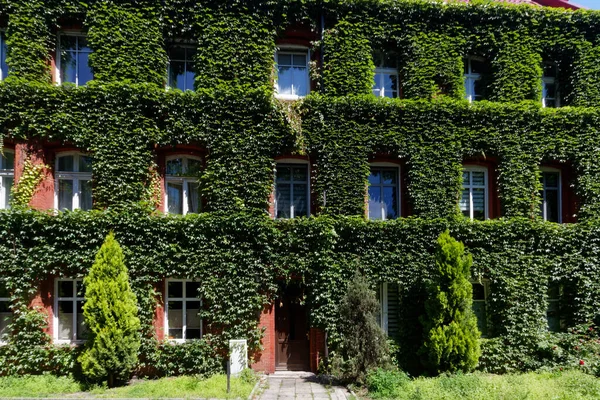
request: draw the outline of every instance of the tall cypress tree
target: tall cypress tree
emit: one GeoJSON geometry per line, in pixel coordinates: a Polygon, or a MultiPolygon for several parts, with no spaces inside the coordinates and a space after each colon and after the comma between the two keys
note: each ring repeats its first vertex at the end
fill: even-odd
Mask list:
{"type": "Polygon", "coordinates": [[[477,365],[480,354],[479,338],[480,334],[477,328],[477,321],[472,309],[472,286],[469,281],[472,259],[470,255],[466,256],[464,252],[464,245],[451,237],[447,230],[438,237],[435,259],[438,273],[433,279],[429,289],[429,297],[426,303],[426,318],[422,319],[425,336],[424,343],[420,350],[425,365],[431,373],[439,374],[443,372],[470,371],[477,365]]]}
{"type": "Polygon", "coordinates": [[[83,309],[85,320],[89,330],[89,334],[86,348],[79,358],[84,375],[96,380],[108,379],[108,384],[111,388],[118,382],[126,381],[137,364],[137,354],[140,344],[139,330],[140,322],[137,316],[137,301],[129,283],[128,272],[124,262],[121,248],[111,232],[106,238],[102,246],[96,256],[95,261],[84,281],[85,289],[85,302],[83,309]]]}

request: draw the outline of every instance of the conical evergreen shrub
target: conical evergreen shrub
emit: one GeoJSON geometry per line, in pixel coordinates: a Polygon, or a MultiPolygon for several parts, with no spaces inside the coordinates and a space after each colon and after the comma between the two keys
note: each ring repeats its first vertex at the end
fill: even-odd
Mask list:
{"type": "Polygon", "coordinates": [[[83,307],[83,313],[89,332],[85,350],[78,359],[81,364],[84,375],[94,380],[107,380],[110,387],[127,380],[137,364],[137,354],[140,344],[139,330],[140,322],[137,316],[137,301],[129,283],[128,272],[124,262],[121,248],[111,232],[106,238],[102,246],[96,256],[95,261],[84,281],[85,289],[85,303],[83,307]]]}
{"type": "Polygon", "coordinates": [[[470,371],[477,365],[480,354],[479,338],[480,334],[477,327],[477,321],[472,309],[473,296],[472,291],[472,286],[469,280],[472,257],[464,254],[464,245],[452,238],[447,231],[438,238],[435,256],[437,271],[429,288],[429,296],[426,302],[426,317],[421,320],[424,327],[425,338],[424,343],[420,350],[425,366],[431,373],[438,374],[443,372],[470,371]]]}

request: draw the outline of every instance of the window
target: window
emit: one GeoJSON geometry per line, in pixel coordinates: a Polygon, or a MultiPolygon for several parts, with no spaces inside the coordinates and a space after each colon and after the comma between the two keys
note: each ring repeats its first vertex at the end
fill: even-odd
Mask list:
{"type": "Polygon", "coordinates": [[[488,337],[487,307],[487,303],[489,287],[489,283],[486,279],[482,282],[472,282],[473,292],[473,303],[472,308],[475,315],[477,319],[477,324],[478,328],[481,333],[482,337],[488,337]]]}
{"type": "Polygon", "coordinates": [[[368,202],[368,218],[374,220],[385,220],[398,218],[400,214],[399,207],[399,167],[384,167],[372,166],[370,172],[368,193],[369,197],[368,202]]]}
{"type": "Polygon", "coordinates": [[[473,220],[484,220],[488,218],[488,188],[487,169],[480,167],[464,167],[462,176],[463,186],[462,195],[459,204],[460,209],[463,215],[473,220]]]}
{"type": "Polygon", "coordinates": [[[399,83],[397,64],[397,59],[395,55],[391,54],[385,54],[379,51],[374,53],[374,63],[376,67],[373,86],[372,90],[374,95],[378,97],[388,97],[392,98],[399,97],[398,83],[399,83]]]}
{"type": "Polygon", "coordinates": [[[69,154],[58,156],[56,164],[57,176],[55,186],[57,189],[55,203],[58,210],[73,210],[77,209],[88,210],[92,209],[92,158],[81,154],[69,154]]]}
{"type": "Polygon", "coordinates": [[[465,76],[464,74],[465,84],[466,98],[469,102],[478,101],[483,99],[483,87],[482,76],[485,72],[486,66],[485,62],[482,58],[474,57],[467,57],[464,61],[464,66],[465,76]]]}
{"type": "Polygon", "coordinates": [[[195,281],[185,280],[167,279],[165,324],[169,339],[179,340],[200,339],[202,336],[202,321],[199,314],[201,309],[202,303],[199,292],[200,283],[195,281]]]}
{"type": "Polygon", "coordinates": [[[82,308],[85,300],[83,284],[81,279],[56,279],[55,283],[54,326],[54,336],[57,341],[75,342],[85,340],[87,336],[87,328],[84,320],[82,308]]]}
{"type": "Polygon", "coordinates": [[[558,68],[556,64],[552,63],[545,63],[543,66],[542,89],[542,103],[543,107],[559,107],[560,103],[558,87],[558,82],[557,78],[558,74],[558,68]]]}
{"type": "Polygon", "coordinates": [[[276,87],[277,97],[284,99],[295,99],[306,96],[309,92],[309,73],[308,64],[309,56],[308,51],[289,51],[281,50],[276,53],[277,74],[276,87]]]}
{"type": "Polygon", "coordinates": [[[6,78],[8,74],[8,67],[6,63],[7,52],[7,48],[5,34],[3,31],[0,31],[0,80],[2,80],[6,78]]]}
{"type": "Polygon", "coordinates": [[[168,86],[171,88],[176,88],[183,91],[188,90],[194,90],[195,71],[194,70],[194,57],[196,53],[196,49],[192,47],[178,46],[174,46],[169,51],[168,82],[168,86]]]}
{"type": "Polygon", "coordinates": [[[11,150],[5,149],[3,154],[0,153],[0,209],[6,209],[10,207],[11,194],[11,190],[13,185],[14,179],[14,152],[11,150]]]}
{"type": "Polygon", "coordinates": [[[61,34],[59,37],[59,53],[57,58],[59,83],[71,82],[77,85],[84,85],[88,82],[93,79],[93,74],[88,62],[89,56],[92,51],[87,45],[87,39],[81,35],[73,35],[61,34]]]}
{"type": "Polygon", "coordinates": [[[379,324],[389,337],[394,338],[399,334],[399,319],[400,305],[399,286],[394,283],[382,283],[379,287],[376,293],[380,304],[380,314],[378,320],[379,324]]]}
{"type": "Polygon", "coordinates": [[[9,333],[7,329],[10,324],[11,324],[12,320],[12,312],[10,308],[11,303],[10,300],[10,294],[7,289],[3,282],[0,282],[0,343],[2,343],[5,335],[9,333]]]}
{"type": "Polygon", "coordinates": [[[276,168],[275,185],[275,218],[292,218],[300,216],[309,216],[309,176],[308,165],[302,164],[277,164],[276,168]]]}
{"type": "Polygon", "coordinates": [[[547,169],[542,170],[540,179],[542,188],[540,195],[542,197],[541,212],[544,221],[557,222],[562,222],[561,213],[561,176],[559,170],[547,169]]]}
{"type": "Polygon", "coordinates": [[[198,179],[201,168],[201,159],[194,157],[189,157],[178,156],[168,158],[166,164],[166,172],[165,183],[166,187],[165,194],[165,203],[167,206],[167,212],[173,214],[179,214],[184,215],[188,213],[199,213],[201,204],[198,179]]]}
{"type": "Polygon", "coordinates": [[[548,302],[547,315],[548,329],[552,332],[557,332],[561,331],[562,326],[561,321],[560,304],[560,300],[562,289],[561,285],[557,283],[550,282],[548,287],[547,296],[547,304],[548,302]]]}

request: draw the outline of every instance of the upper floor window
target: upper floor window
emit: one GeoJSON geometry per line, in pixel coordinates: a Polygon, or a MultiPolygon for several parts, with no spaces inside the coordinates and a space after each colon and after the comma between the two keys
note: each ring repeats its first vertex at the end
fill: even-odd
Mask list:
{"type": "Polygon", "coordinates": [[[165,308],[165,331],[168,332],[168,338],[176,340],[199,339],[202,337],[202,322],[200,314],[202,302],[199,292],[200,283],[191,280],[169,279],[167,282],[165,308]]]}
{"type": "Polygon", "coordinates": [[[400,214],[399,174],[399,167],[388,167],[372,166],[370,172],[369,178],[368,199],[368,218],[374,220],[386,220],[398,218],[400,214]]]}
{"type": "Polygon", "coordinates": [[[466,97],[470,102],[482,100],[484,91],[482,77],[485,72],[486,66],[485,60],[483,58],[475,57],[467,57],[464,61],[464,74],[466,97]]]}
{"type": "Polygon", "coordinates": [[[558,66],[554,63],[545,63],[543,66],[542,89],[542,103],[543,107],[560,107],[560,102],[558,86],[558,66]]]}
{"type": "Polygon", "coordinates": [[[486,279],[482,282],[472,282],[473,294],[473,303],[472,308],[475,315],[477,319],[477,325],[480,332],[483,337],[488,336],[487,306],[488,295],[489,289],[489,283],[486,279]]]}
{"type": "Polygon", "coordinates": [[[10,307],[11,303],[10,298],[10,294],[7,289],[4,283],[0,281],[0,343],[2,343],[5,335],[8,334],[8,327],[12,321],[12,312],[10,307]]]}
{"type": "Polygon", "coordinates": [[[174,46],[169,49],[168,82],[168,86],[171,88],[176,88],[183,91],[188,90],[194,90],[195,71],[194,70],[194,57],[196,53],[196,48],[189,46],[174,46]]]}
{"type": "Polygon", "coordinates": [[[5,39],[5,33],[2,31],[0,31],[0,80],[2,80],[6,78],[8,74],[8,67],[6,63],[7,51],[7,47],[5,39]]]}
{"type": "Polygon", "coordinates": [[[560,332],[562,327],[561,324],[560,301],[562,286],[557,283],[550,282],[548,287],[547,294],[547,319],[548,327],[549,331],[554,332],[560,332]]]}
{"type": "Polygon", "coordinates": [[[306,96],[310,92],[309,71],[309,54],[307,50],[278,50],[276,54],[277,77],[276,84],[276,96],[283,99],[295,99],[306,96]]]}
{"type": "Polygon", "coordinates": [[[275,178],[275,218],[292,218],[300,216],[309,216],[309,174],[308,165],[304,164],[277,164],[275,178]]]}
{"type": "Polygon", "coordinates": [[[464,166],[462,175],[463,185],[462,195],[459,202],[460,209],[463,215],[473,220],[484,220],[489,217],[488,204],[488,184],[487,169],[482,167],[468,166],[464,166]]]}
{"type": "Polygon", "coordinates": [[[77,209],[88,210],[92,209],[92,158],[82,154],[68,154],[57,157],[56,166],[56,205],[58,210],[73,210],[77,209]]]}
{"type": "Polygon", "coordinates": [[[399,97],[399,81],[397,63],[397,59],[394,54],[384,54],[383,52],[377,51],[374,55],[375,72],[372,90],[373,94],[378,97],[388,97],[392,98],[399,97]]]}
{"type": "Polygon", "coordinates": [[[84,85],[88,82],[93,79],[93,74],[89,64],[89,56],[92,51],[88,46],[86,37],[81,35],[65,34],[59,34],[57,65],[59,73],[59,83],[71,82],[77,85],[84,85]]]}
{"type": "Polygon", "coordinates": [[[12,150],[4,149],[3,153],[4,154],[0,153],[0,209],[4,209],[9,208],[10,204],[11,196],[11,190],[13,185],[14,179],[14,153],[12,150]]]}
{"type": "Polygon", "coordinates": [[[83,284],[81,279],[55,279],[54,324],[54,340],[72,342],[81,341],[86,339],[88,330],[85,324],[82,307],[85,301],[83,284]]]}
{"type": "Polygon", "coordinates": [[[540,182],[542,187],[540,194],[542,198],[541,209],[541,213],[544,221],[557,222],[562,222],[561,213],[562,213],[561,194],[561,175],[559,170],[544,168],[541,172],[540,182]]]}
{"type": "Polygon", "coordinates": [[[165,183],[166,188],[165,193],[165,203],[167,207],[167,212],[173,214],[179,214],[184,215],[188,213],[199,213],[201,205],[199,187],[199,176],[201,169],[201,161],[198,157],[184,156],[167,157],[165,183]]]}

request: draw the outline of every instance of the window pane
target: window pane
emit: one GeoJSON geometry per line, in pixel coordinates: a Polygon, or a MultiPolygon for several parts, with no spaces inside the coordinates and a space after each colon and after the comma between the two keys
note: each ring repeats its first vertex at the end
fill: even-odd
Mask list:
{"type": "Polygon", "coordinates": [[[80,180],[80,193],[81,191],[79,208],[86,211],[92,209],[92,185],[90,180],[80,180]]]}
{"type": "Polygon", "coordinates": [[[174,214],[183,214],[183,183],[178,183],[168,182],[167,185],[168,207],[168,212],[174,214]]]}
{"type": "Polygon", "coordinates": [[[470,201],[469,190],[465,188],[462,192],[462,195],[459,204],[460,209],[463,215],[470,218],[470,201]]]}
{"type": "Polygon", "coordinates": [[[195,73],[192,69],[193,65],[189,62],[187,62],[186,65],[186,70],[184,78],[183,77],[185,90],[194,90],[195,73]]]}
{"type": "Polygon", "coordinates": [[[281,182],[285,181],[287,182],[291,181],[291,168],[289,167],[281,166],[277,166],[276,171],[276,180],[277,182],[281,182]]]}
{"type": "Polygon", "coordinates": [[[183,301],[169,301],[167,305],[168,319],[168,337],[171,339],[183,339],[183,301]]]}
{"type": "Polygon", "coordinates": [[[87,338],[88,334],[88,329],[86,323],[85,325],[85,321],[82,308],[84,302],[82,301],[77,301],[77,336],[76,340],[84,340],[87,338]]]}
{"type": "Polygon", "coordinates": [[[186,57],[186,49],[183,47],[171,47],[169,51],[169,56],[170,60],[183,61],[185,61],[186,57]]]}
{"type": "Polygon", "coordinates": [[[369,219],[375,220],[376,219],[382,219],[382,204],[381,191],[381,187],[375,186],[376,187],[371,186],[368,191],[369,195],[369,219]]]}
{"type": "Polygon", "coordinates": [[[73,340],[73,301],[58,301],[58,338],[62,340],[73,340]]]}
{"type": "Polygon", "coordinates": [[[483,95],[485,87],[484,88],[483,82],[479,79],[473,81],[473,88],[474,100],[479,100],[483,98],[483,95]]]}
{"type": "Polygon", "coordinates": [[[14,168],[14,153],[10,151],[5,151],[3,155],[1,153],[0,156],[2,160],[2,169],[9,170],[15,169],[14,168]]]}
{"type": "Polygon", "coordinates": [[[485,68],[485,62],[480,60],[472,59],[471,60],[471,73],[478,74],[480,74],[484,72],[485,68]]]}
{"type": "Polygon", "coordinates": [[[58,195],[59,199],[58,206],[59,210],[73,210],[73,180],[68,180],[60,179],[59,182],[59,193],[58,195]]]}
{"type": "Polygon", "coordinates": [[[544,64],[543,69],[543,76],[546,77],[554,77],[554,79],[557,75],[557,68],[555,64],[544,64]]]}
{"type": "Polygon", "coordinates": [[[1,283],[0,284],[0,298],[9,298],[10,296],[10,294],[5,284],[1,283]]]}
{"type": "Polygon", "coordinates": [[[293,83],[294,95],[300,96],[304,96],[308,94],[308,82],[307,71],[306,67],[293,67],[293,83]]]}
{"type": "Polygon", "coordinates": [[[473,300],[485,300],[485,289],[484,285],[475,283],[473,285],[472,283],[473,293],[473,300]]]}
{"type": "Polygon", "coordinates": [[[3,335],[8,333],[7,327],[12,321],[12,313],[10,309],[10,305],[9,301],[0,301],[0,340],[3,335]]]}
{"type": "Polygon", "coordinates": [[[559,184],[559,174],[555,172],[546,172],[542,173],[545,184],[545,188],[558,188],[559,184]]]}
{"type": "Polygon", "coordinates": [[[308,168],[305,166],[301,166],[299,167],[294,167],[293,170],[293,180],[297,182],[299,181],[302,182],[307,180],[307,176],[308,168]]]}
{"type": "MultiPolygon", "coordinates": [[[[76,53],[71,51],[62,51],[61,54],[60,64],[60,68],[61,82],[68,82],[75,83],[77,70],[76,69],[76,53]]],[[[62,40],[61,45],[62,47],[62,40]]]]}
{"type": "Polygon", "coordinates": [[[187,197],[188,205],[188,213],[200,213],[200,203],[199,186],[197,182],[189,181],[188,184],[188,199],[187,197]]]}
{"type": "Polygon", "coordinates": [[[93,79],[93,75],[91,67],[89,65],[89,53],[79,53],[78,58],[79,58],[78,73],[78,85],[84,85],[93,79]]]}
{"type": "Polygon", "coordinates": [[[201,320],[199,315],[200,309],[200,301],[188,301],[186,304],[186,339],[200,339],[200,328],[201,320]]]}
{"type": "Polygon", "coordinates": [[[58,162],[58,171],[67,172],[74,172],[74,156],[70,155],[72,156],[63,156],[59,157],[58,162]]]}
{"type": "Polygon", "coordinates": [[[381,182],[381,170],[371,169],[369,179],[369,184],[372,185],[380,184],[381,182]]]}
{"type": "Polygon", "coordinates": [[[473,189],[473,215],[474,219],[481,220],[485,219],[485,189],[473,189]]]}
{"type": "Polygon", "coordinates": [[[290,54],[278,54],[278,65],[283,66],[291,66],[292,64],[292,55],[290,54]]]}
{"type": "Polygon", "coordinates": [[[4,80],[7,77],[8,73],[8,67],[6,63],[7,49],[7,47],[4,33],[0,33],[0,63],[1,75],[4,80]]]}
{"type": "Polygon", "coordinates": [[[487,319],[486,306],[485,301],[479,300],[473,302],[472,308],[477,320],[477,326],[483,337],[487,336],[487,319]]]}
{"type": "Polygon", "coordinates": [[[168,298],[182,298],[183,296],[183,282],[174,281],[170,281],[169,283],[168,281],[168,292],[167,294],[168,298]]]}
{"type": "Polygon", "coordinates": [[[167,161],[166,170],[166,174],[169,175],[179,176],[183,174],[183,159],[181,158],[175,158],[177,159],[172,159],[167,161]]]}
{"type": "Polygon", "coordinates": [[[307,58],[306,54],[294,54],[293,57],[293,65],[295,66],[304,67],[305,70],[307,63],[307,58]]]}
{"type": "Polygon", "coordinates": [[[384,77],[384,91],[385,97],[393,98],[397,92],[398,87],[397,83],[397,79],[396,75],[386,74],[384,77]]]}
{"type": "Polygon", "coordinates": [[[293,73],[291,68],[287,67],[279,66],[278,71],[278,77],[277,81],[278,91],[279,94],[288,95],[293,95],[293,73]]]}
{"type": "Polygon", "coordinates": [[[475,171],[473,172],[472,173],[472,184],[475,186],[485,186],[485,173],[481,171],[475,171]]]}
{"type": "Polygon", "coordinates": [[[186,298],[199,298],[199,293],[200,283],[198,282],[186,282],[186,298]]]}
{"type": "Polygon", "coordinates": [[[171,61],[169,71],[169,87],[176,88],[181,90],[185,90],[185,62],[181,61],[171,61]]]}
{"type": "Polygon", "coordinates": [[[546,220],[552,222],[559,222],[559,199],[558,190],[546,190],[546,220]]]}
{"type": "Polygon", "coordinates": [[[186,176],[196,176],[200,173],[201,169],[201,164],[199,160],[191,159],[187,159],[187,168],[185,172],[186,176]]]}
{"type": "Polygon", "coordinates": [[[84,156],[82,155],[80,156],[79,157],[79,172],[87,172],[91,173],[92,171],[92,157],[88,156],[84,156]]]}
{"type": "Polygon", "coordinates": [[[73,281],[69,280],[59,280],[58,283],[58,297],[72,297],[74,296],[73,289],[73,281]]]}
{"type": "Polygon", "coordinates": [[[294,211],[294,217],[304,216],[308,216],[308,201],[307,184],[294,184],[293,188],[294,190],[294,197],[293,201],[294,211]]]}
{"type": "Polygon", "coordinates": [[[397,184],[397,175],[396,171],[392,170],[383,170],[382,173],[382,178],[383,182],[382,183],[387,185],[392,184],[394,185],[397,184]]]}
{"type": "Polygon", "coordinates": [[[14,180],[14,178],[10,177],[6,177],[2,178],[2,185],[4,189],[4,204],[6,208],[9,208],[12,197],[12,192],[11,190],[13,186],[14,180]]]}
{"type": "Polygon", "coordinates": [[[383,189],[385,209],[385,219],[393,219],[398,217],[398,209],[397,188],[395,187],[384,187],[383,189]]]}
{"type": "Polygon", "coordinates": [[[276,218],[291,218],[291,185],[283,183],[277,183],[275,189],[275,195],[276,207],[277,211],[276,218]]]}

